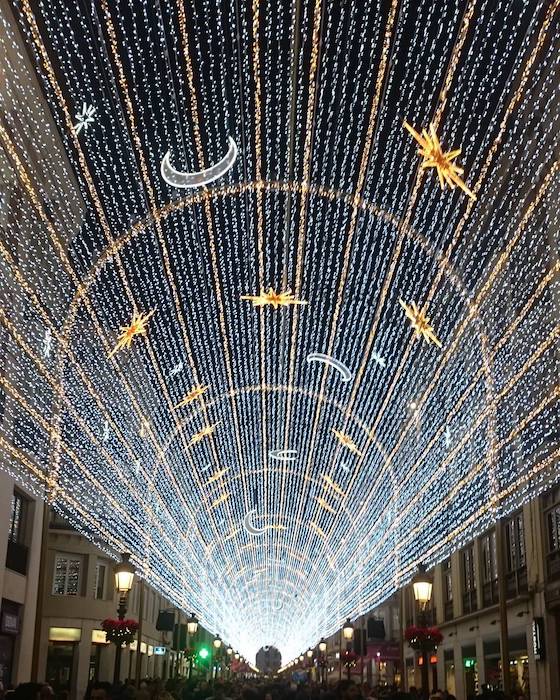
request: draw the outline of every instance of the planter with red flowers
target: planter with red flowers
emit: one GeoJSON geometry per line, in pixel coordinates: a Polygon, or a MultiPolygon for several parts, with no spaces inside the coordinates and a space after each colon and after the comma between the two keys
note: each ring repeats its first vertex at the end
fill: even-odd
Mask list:
{"type": "Polygon", "coordinates": [[[106,634],[106,638],[108,642],[112,642],[118,646],[122,646],[131,643],[134,639],[139,626],[135,620],[127,619],[121,620],[108,618],[102,621],[101,625],[106,634]]]}
{"type": "Polygon", "coordinates": [[[348,650],[343,652],[341,657],[343,665],[348,669],[356,666],[356,663],[359,657],[354,651],[348,650]]]}
{"type": "Polygon", "coordinates": [[[404,633],[406,639],[411,648],[425,652],[434,651],[443,640],[443,636],[440,630],[436,627],[425,627],[409,626],[404,633]]]}

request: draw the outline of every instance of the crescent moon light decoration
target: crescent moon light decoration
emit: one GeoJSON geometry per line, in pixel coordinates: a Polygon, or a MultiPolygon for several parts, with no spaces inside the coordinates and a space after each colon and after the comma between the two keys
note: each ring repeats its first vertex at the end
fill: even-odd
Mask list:
{"type": "Polygon", "coordinates": [[[323,354],[324,353],[312,352],[306,358],[308,363],[315,362],[320,362],[329,365],[337,370],[341,374],[343,383],[349,382],[353,378],[353,374],[345,364],[329,355],[323,354]]]}
{"type": "Polygon", "coordinates": [[[257,511],[253,509],[247,512],[243,519],[243,524],[248,533],[255,536],[259,536],[263,534],[268,529],[273,529],[271,525],[261,528],[257,528],[253,523],[252,518],[254,513],[257,511]]]}
{"type": "Polygon", "coordinates": [[[284,450],[271,450],[269,453],[269,458],[280,461],[295,461],[297,458],[297,451],[292,449],[288,449],[284,450]]]}
{"type": "Polygon", "coordinates": [[[227,153],[219,162],[208,168],[197,172],[187,173],[176,170],[171,164],[170,159],[171,155],[171,151],[167,151],[161,162],[160,170],[162,177],[169,185],[179,188],[192,188],[205,185],[223,176],[233,165],[237,157],[238,149],[234,140],[230,137],[228,137],[229,148],[227,153]]]}

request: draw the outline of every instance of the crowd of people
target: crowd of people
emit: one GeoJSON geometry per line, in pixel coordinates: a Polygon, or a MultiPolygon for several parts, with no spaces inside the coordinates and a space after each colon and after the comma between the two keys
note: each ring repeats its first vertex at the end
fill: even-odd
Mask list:
{"type": "MultiPolygon", "coordinates": [[[[310,682],[294,682],[272,679],[246,679],[231,681],[217,681],[210,683],[205,680],[189,680],[177,678],[164,682],[159,679],[144,679],[137,686],[133,680],[114,685],[110,683],[94,681],[89,686],[83,700],[456,700],[455,696],[445,691],[432,691],[427,698],[415,687],[404,693],[393,686],[371,687],[366,682],[362,685],[346,680],[330,684],[321,684],[310,682]]],[[[75,700],[67,692],[55,693],[50,685],[45,683],[22,683],[15,688],[5,691],[0,688],[0,700],[75,700]]],[[[484,687],[476,697],[485,700],[509,700],[501,691],[494,691],[484,687]]],[[[522,698],[513,698],[511,700],[525,700],[522,698]]],[[[468,700],[476,700],[474,696],[468,700]]]]}

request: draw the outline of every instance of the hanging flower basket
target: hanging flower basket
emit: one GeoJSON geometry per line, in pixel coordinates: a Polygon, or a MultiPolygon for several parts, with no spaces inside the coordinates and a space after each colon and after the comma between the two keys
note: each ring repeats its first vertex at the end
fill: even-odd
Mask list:
{"type": "Polygon", "coordinates": [[[440,630],[436,627],[425,627],[409,626],[405,631],[404,635],[410,647],[416,650],[427,651],[433,651],[443,640],[443,636],[440,630]]]}
{"type": "Polygon", "coordinates": [[[359,657],[355,652],[351,651],[347,651],[342,654],[342,662],[346,668],[351,668],[355,666],[357,661],[359,657]]]}
{"type": "Polygon", "coordinates": [[[130,644],[134,639],[139,626],[135,620],[128,619],[122,620],[106,619],[101,622],[102,629],[105,631],[107,641],[121,646],[124,644],[130,644]]]}

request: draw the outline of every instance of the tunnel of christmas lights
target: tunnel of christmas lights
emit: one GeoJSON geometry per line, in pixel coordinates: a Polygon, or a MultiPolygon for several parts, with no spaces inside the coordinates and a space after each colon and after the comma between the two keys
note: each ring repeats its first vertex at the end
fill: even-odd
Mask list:
{"type": "Polygon", "coordinates": [[[0,324],[5,367],[2,376],[1,467],[13,474],[113,557],[128,550],[140,575],[250,659],[263,645],[275,645],[286,661],[382,601],[412,577],[419,563],[431,565],[558,480],[559,320],[559,3],[455,1],[440,3],[310,1],[113,3],[102,0],[69,8],[63,0],[34,4],[16,0],[0,10],[3,54],[0,132],[1,209],[0,324]],[[161,178],[161,160],[169,150],[175,170],[191,174],[221,162],[230,136],[238,156],[221,178],[186,193],[161,178]],[[418,151],[440,145],[444,154],[457,149],[454,188],[418,151]]]}

